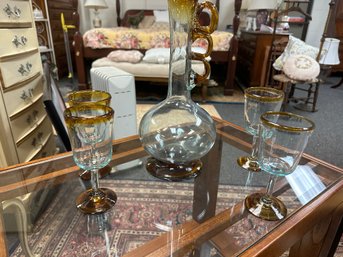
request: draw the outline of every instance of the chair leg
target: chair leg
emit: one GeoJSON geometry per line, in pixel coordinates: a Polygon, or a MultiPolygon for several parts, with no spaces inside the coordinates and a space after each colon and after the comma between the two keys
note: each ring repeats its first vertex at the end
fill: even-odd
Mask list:
{"type": "Polygon", "coordinates": [[[316,105],[318,97],[320,83],[319,81],[315,83],[315,87],[313,101],[312,112],[318,111],[316,109],[316,105]]]}
{"type": "Polygon", "coordinates": [[[343,84],[343,76],[339,82],[337,82],[339,83],[333,86],[330,87],[333,88],[337,88],[343,84]]]}
{"type": "Polygon", "coordinates": [[[207,92],[209,80],[206,80],[202,82],[201,85],[201,93],[202,103],[206,103],[207,99],[207,92]]]}
{"type": "Polygon", "coordinates": [[[284,98],[284,104],[288,104],[290,96],[290,94],[292,98],[293,94],[291,94],[291,93],[293,86],[290,82],[286,82],[288,83],[284,83],[283,86],[282,90],[283,90],[285,95],[284,98]]]}

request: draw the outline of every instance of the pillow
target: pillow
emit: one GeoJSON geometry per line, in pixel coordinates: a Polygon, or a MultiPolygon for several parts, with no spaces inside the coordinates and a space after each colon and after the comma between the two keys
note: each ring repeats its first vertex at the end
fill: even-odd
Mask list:
{"type": "Polygon", "coordinates": [[[313,58],[306,55],[293,55],[293,56],[288,57],[283,66],[283,72],[290,78],[295,80],[306,81],[310,81],[314,79],[319,75],[320,71],[320,66],[318,62],[313,58]]]}
{"type": "Polygon", "coordinates": [[[154,48],[147,50],[143,59],[144,62],[153,63],[164,64],[169,63],[170,55],[170,49],[168,48],[154,48]]]}
{"type": "Polygon", "coordinates": [[[154,10],[153,12],[155,17],[155,21],[158,22],[165,22],[169,23],[169,15],[168,10],[154,10]]]}
{"type": "Polygon", "coordinates": [[[156,21],[152,24],[151,29],[158,30],[168,30],[169,32],[169,23],[165,22],[156,22],[156,21]]]}
{"type": "Polygon", "coordinates": [[[277,58],[273,64],[273,67],[277,70],[282,70],[283,66],[285,62],[289,56],[294,55],[302,54],[313,58],[314,60],[317,57],[319,50],[318,48],[311,46],[299,39],[290,35],[288,43],[283,53],[277,58]]]}
{"type": "Polygon", "coordinates": [[[137,50],[114,50],[108,54],[107,58],[114,62],[123,62],[136,63],[140,62],[143,56],[143,54],[137,50]]]}
{"type": "MultiPolygon", "coordinates": [[[[161,64],[165,64],[169,63],[170,57],[170,48],[153,48],[148,50],[147,50],[143,59],[144,62],[161,64]]],[[[180,51],[175,53],[174,56],[176,60],[181,56],[185,56],[186,54],[184,48],[180,51]]],[[[200,47],[192,47],[192,52],[205,53],[206,50],[200,47]]],[[[208,61],[212,60],[211,59],[210,56],[206,57],[207,62],[208,61]]]]}
{"type": "Polygon", "coordinates": [[[150,15],[147,16],[146,15],[140,23],[139,22],[138,28],[140,29],[144,29],[149,28],[153,25],[155,21],[155,17],[150,15]]]}
{"type": "Polygon", "coordinates": [[[135,14],[129,15],[128,16],[128,22],[132,28],[137,28],[140,22],[143,20],[144,16],[144,10],[141,10],[141,11],[135,14]]]}

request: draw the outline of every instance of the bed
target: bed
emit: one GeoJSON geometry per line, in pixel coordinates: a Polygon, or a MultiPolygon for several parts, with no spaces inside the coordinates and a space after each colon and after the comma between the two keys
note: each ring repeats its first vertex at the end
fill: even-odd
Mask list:
{"type": "MultiPolygon", "coordinates": [[[[95,60],[106,56],[114,50],[125,49],[138,50],[144,54],[149,48],[164,47],[169,47],[169,32],[168,28],[159,28],[155,26],[152,31],[150,27],[146,28],[131,28],[135,21],[136,15],[143,15],[144,17],[153,16],[154,10],[127,10],[123,18],[120,17],[120,0],[116,0],[117,23],[120,25],[115,28],[109,28],[93,29],[82,34],[78,31],[75,32],[73,45],[75,52],[75,60],[77,76],[78,76],[79,89],[85,89],[89,88],[86,67],[87,62],[95,60]],[[153,36],[154,40],[145,40],[147,34],[151,37],[153,36]],[[111,35],[115,32],[116,36],[111,35]]],[[[214,48],[211,55],[211,62],[227,64],[227,71],[224,88],[224,95],[233,95],[235,70],[236,68],[236,59],[238,44],[237,32],[239,23],[239,13],[242,0],[235,0],[235,6],[233,24],[233,29],[232,33],[216,31],[212,35],[214,43],[214,48]]],[[[200,16],[201,23],[206,24],[209,19],[207,13],[202,13],[200,16]]],[[[78,14],[75,14],[75,24],[79,24],[78,18],[78,14]]],[[[202,47],[202,41],[197,41],[196,45],[202,47]]],[[[215,4],[219,10],[219,0],[215,4]]]]}

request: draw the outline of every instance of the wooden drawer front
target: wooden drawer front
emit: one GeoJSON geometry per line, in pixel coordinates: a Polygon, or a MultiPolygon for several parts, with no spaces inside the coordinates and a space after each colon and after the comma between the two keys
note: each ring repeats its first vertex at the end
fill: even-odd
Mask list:
{"type": "Polygon", "coordinates": [[[42,75],[38,75],[32,80],[23,86],[16,88],[12,90],[9,90],[4,93],[4,98],[8,114],[11,118],[26,109],[41,98],[43,94],[43,86],[42,75]]]}
{"type": "Polygon", "coordinates": [[[33,157],[33,159],[37,159],[42,158],[49,156],[55,155],[56,153],[56,149],[55,136],[51,134],[48,140],[41,150],[37,153],[37,155],[33,157]]]}
{"type": "Polygon", "coordinates": [[[0,57],[3,56],[20,53],[23,52],[37,48],[38,43],[36,31],[34,28],[28,28],[24,29],[0,29],[0,57]]]}
{"type": "Polygon", "coordinates": [[[11,119],[11,123],[12,131],[14,138],[15,142],[17,143],[20,141],[38,127],[43,121],[47,115],[47,114],[43,106],[42,98],[40,99],[26,110],[18,115],[15,116],[15,118],[11,119]]]}
{"type": "Polygon", "coordinates": [[[28,1],[3,0],[1,0],[0,5],[0,27],[31,27],[32,25],[32,18],[30,2],[28,1]]]}
{"type": "Polygon", "coordinates": [[[41,58],[39,53],[37,49],[37,51],[33,51],[28,53],[17,55],[16,58],[10,57],[12,58],[3,58],[0,64],[0,68],[1,72],[2,82],[5,88],[7,88],[24,81],[32,77],[38,73],[42,70],[41,58]]]}
{"type": "Polygon", "coordinates": [[[48,117],[47,116],[44,120],[37,128],[34,132],[25,138],[19,143],[17,145],[17,151],[20,163],[21,162],[26,162],[30,160],[40,152],[42,148],[46,145],[46,144],[51,134],[52,136],[52,130],[51,123],[48,117]]]}

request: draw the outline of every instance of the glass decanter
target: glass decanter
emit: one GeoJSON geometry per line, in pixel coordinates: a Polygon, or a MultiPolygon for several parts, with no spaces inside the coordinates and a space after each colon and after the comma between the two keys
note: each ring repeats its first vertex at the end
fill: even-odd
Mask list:
{"type": "Polygon", "coordinates": [[[207,154],[215,142],[216,132],[214,123],[210,115],[198,105],[192,101],[190,91],[197,83],[207,78],[210,72],[210,64],[204,59],[211,54],[213,43],[210,34],[216,29],[218,21],[218,14],[215,6],[209,2],[198,4],[196,0],[168,0],[170,31],[170,51],[169,72],[168,93],[166,99],[152,108],[143,116],[139,128],[139,133],[142,144],[146,151],[152,156],[147,160],[146,167],[147,171],[154,176],[166,180],[173,181],[196,177],[202,166],[200,158],[207,154]],[[191,43],[200,38],[205,39],[209,45],[203,53],[191,52],[191,43]],[[196,16],[205,9],[210,12],[210,24],[206,26],[201,26],[196,16]],[[200,75],[191,70],[192,59],[203,62],[205,73],[200,75]]]}

